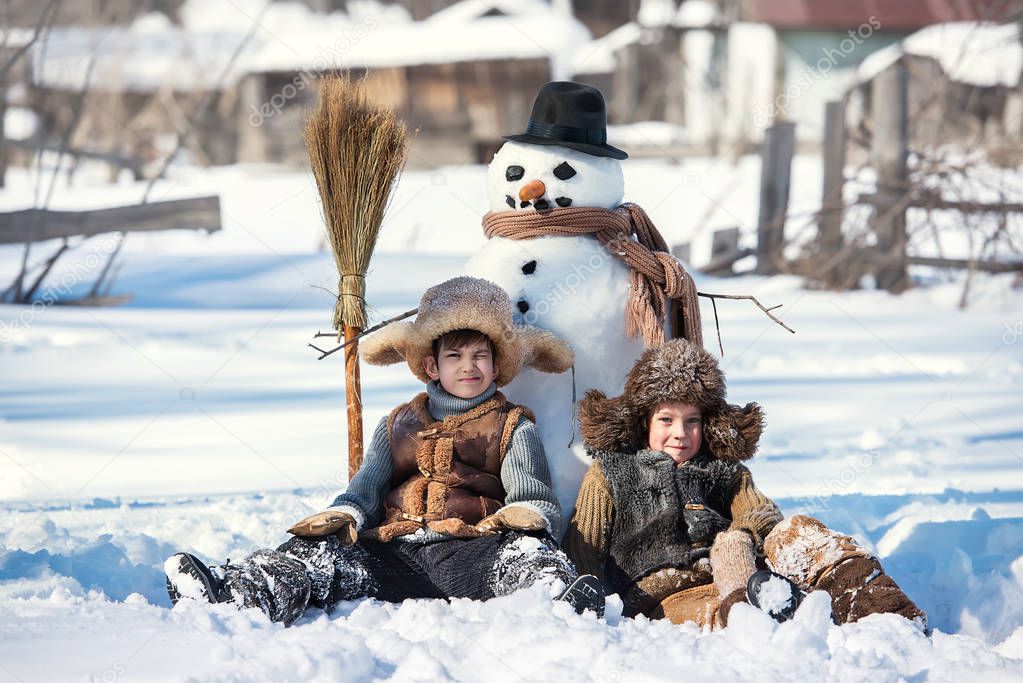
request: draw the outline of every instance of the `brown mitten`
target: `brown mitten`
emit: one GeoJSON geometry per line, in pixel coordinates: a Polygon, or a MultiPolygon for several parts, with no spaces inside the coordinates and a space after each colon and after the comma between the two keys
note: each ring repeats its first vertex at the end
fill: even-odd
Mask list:
{"type": "Polygon", "coordinates": [[[547,525],[543,516],[534,510],[520,505],[512,505],[501,509],[481,520],[475,527],[481,531],[492,532],[504,530],[527,531],[537,531],[545,529],[547,525]]]}
{"type": "Polygon", "coordinates": [[[356,520],[349,513],[334,511],[325,511],[306,517],[289,528],[287,532],[297,536],[308,537],[322,537],[336,534],[343,546],[349,546],[355,543],[357,539],[356,520]]]}
{"type": "Polygon", "coordinates": [[[720,595],[727,598],[738,589],[745,588],[749,579],[756,571],[753,539],[749,533],[740,529],[732,529],[718,534],[711,549],[710,560],[714,582],[720,595]]]}

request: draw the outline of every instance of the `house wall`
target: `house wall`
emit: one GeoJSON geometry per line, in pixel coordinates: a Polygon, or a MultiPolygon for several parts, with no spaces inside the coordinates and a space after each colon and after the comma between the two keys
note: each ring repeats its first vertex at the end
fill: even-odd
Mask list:
{"type": "Polygon", "coordinates": [[[775,100],[779,116],[796,123],[797,139],[819,141],[823,134],[823,115],[826,102],[838,99],[855,83],[856,69],[868,55],[904,39],[905,34],[874,31],[864,37],[859,34],[851,39],[848,32],[832,31],[778,31],[778,37],[783,78],[775,100]]]}
{"type": "MultiPolygon", "coordinates": [[[[950,81],[936,60],[926,57],[909,55],[903,57],[908,79],[909,141],[911,148],[921,149],[945,146],[965,150],[985,149],[996,160],[1004,150],[1018,150],[1023,138],[1019,117],[1023,111],[1023,86],[1012,89],[1001,86],[981,87],[950,81]]],[[[847,108],[846,122],[852,136],[867,141],[874,133],[874,103],[872,95],[872,80],[856,87],[850,94],[850,104],[847,108]]],[[[853,163],[860,161],[863,152],[851,147],[853,163]]]]}
{"type": "MultiPolygon", "coordinates": [[[[409,167],[467,163],[488,160],[500,142],[500,135],[523,130],[537,90],[550,79],[550,65],[547,59],[495,60],[447,64],[407,66],[351,71],[352,78],[365,78],[367,94],[371,101],[394,110],[413,133],[409,167]]],[[[316,76],[291,73],[249,75],[239,86],[236,112],[232,119],[236,128],[238,160],[248,162],[270,161],[299,165],[307,162],[301,131],[308,112],[315,104],[318,90],[316,76]]]]}
{"type": "MultiPolygon", "coordinates": [[[[43,88],[29,85],[27,89],[27,106],[39,115],[39,142],[48,149],[59,149],[70,126],[74,123],[76,128],[67,143],[67,152],[73,159],[79,151],[109,160],[111,179],[115,178],[120,168],[130,168],[149,178],[159,170],[165,158],[176,150],[179,132],[190,130],[181,148],[186,158],[199,165],[217,165],[234,163],[238,158],[238,128],[235,113],[239,92],[233,89],[211,93],[200,91],[187,92],[164,90],[153,92],[97,90],[88,92],[83,98],[78,91],[43,88]],[[76,112],[81,112],[76,123],[76,112]]],[[[11,164],[18,165],[32,163],[30,155],[12,155],[11,164]]]]}

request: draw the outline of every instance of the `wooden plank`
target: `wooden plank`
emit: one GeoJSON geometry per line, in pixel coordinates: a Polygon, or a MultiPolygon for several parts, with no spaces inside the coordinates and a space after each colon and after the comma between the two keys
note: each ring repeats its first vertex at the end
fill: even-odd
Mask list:
{"type": "Polygon", "coordinates": [[[821,200],[822,212],[818,227],[818,242],[823,253],[830,254],[840,250],[843,242],[841,227],[843,215],[842,207],[843,193],[846,139],[845,120],[845,99],[825,103],[825,119],[822,152],[823,176],[821,200]]]}
{"type": "MultiPolygon", "coordinates": [[[[934,194],[921,195],[906,202],[906,207],[933,210],[942,210],[957,211],[963,213],[1023,213],[1023,203],[1015,202],[1001,202],[1003,203],[946,200],[934,194]]],[[[857,203],[869,203],[877,205],[884,201],[883,197],[873,193],[868,193],[857,196],[857,203]]]]}
{"type": "Polygon", "coordinates": [[[929,257],[910,256],[906,259],[909,264],[948,268],[967,269],[971,268],[975,270],[994,273],[1023,272],[1023,262],[970,261],[963,259],[956,259],[929,257]]]}
{"type": "Polygon", "coordinates": [[[780,271],[778,267],[783,255],[785,217],[787,213],[791,175],[791,165],[795,144],[795,124],[790,122],[779,122],[766,129],[762,150],[762,163],[760,185],[760,202],[758,223],[757,274],[771,275],[780,271]]]}
{"type": "Polygon", "coordinates": [[[22,243],[76,236],[89,236],[111,232],[147,232],[180,229],[213,232],[221,229],[219,196],[200,197],[94,210],[76,211],[55,211],[40,209],[29,209],[0,214],[0,244],[22,243]]]}
{"type": "Polygon", "coordinates": [[[952,201],[933,196],[926,196],[912,201],[908,206],[919,208],[938,210],[952,210],[964,213],[1023,213],[1023,203],[1008,202],[1004,203],[993,203],[966,201],[952,201]]]}

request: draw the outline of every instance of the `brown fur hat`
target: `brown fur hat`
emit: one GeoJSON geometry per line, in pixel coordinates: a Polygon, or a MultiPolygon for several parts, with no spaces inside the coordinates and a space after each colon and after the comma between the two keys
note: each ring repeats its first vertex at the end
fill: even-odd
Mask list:
{"type": "Polygon", "coordinates": [[[679,338],[645,351],[628,375],[623,395],[609,399],[600,391],[590,389],[580,403],[580,431],[587,446],[593,449],[616,452],[631,452],[648,447],[649,415],[657,404],[670,401],[691,404],[700,408],[703,416],[703,443],[718,459],[739,461],[749,459],[755,454],[764,423],[763,410],[754,402],[743,407],[728,404],[725,399],[726,390],[724,377],[715,358],[703,349],[679,338]]]}
{"type": "Polygon", "coordinates": [[[503,289],[484,279],[462,276],[431,287],[422,296],[415,322],[394,322],[360,341],[360,354],[371,365],[387,365],[405,360],[415,376],[427,384],[430,380],[423,366],[423,358],[432,355],[432,342],[447,332],[462,329],[476,330],[487,336],[495,347],[495,359],[499,372],[496,382],[501,387],[512,380],[524,365],[549,373],[560,373],[570,368],[574,360],[573,352],[568,343],[552,333],[539,328],[514,323],[512,316],[512,302],[503,289]]]}

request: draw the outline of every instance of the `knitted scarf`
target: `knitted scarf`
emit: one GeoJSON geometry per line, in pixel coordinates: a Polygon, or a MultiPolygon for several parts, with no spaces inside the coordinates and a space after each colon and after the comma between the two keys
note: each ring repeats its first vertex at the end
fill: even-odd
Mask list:
{"type": "Polygon", "coordinates": [[[630,268],[631,295],[626,310],[626,334],[632,338],[640,334],[646,346],[653,346],[664,342],[664,322],[670,308],[673,335],[702,347],[702,328],[696,288],[692,279],[670,252],[665,241],[642,208],[632,203],[625,203],[615,209],[559,207],[548,210],[523,212],[515,211],[488,212],[483,218],[482,224],[487,238],[502,237],[515,240],[546,236],[592,235],[602,243],[607,250],[630,268]]]}

